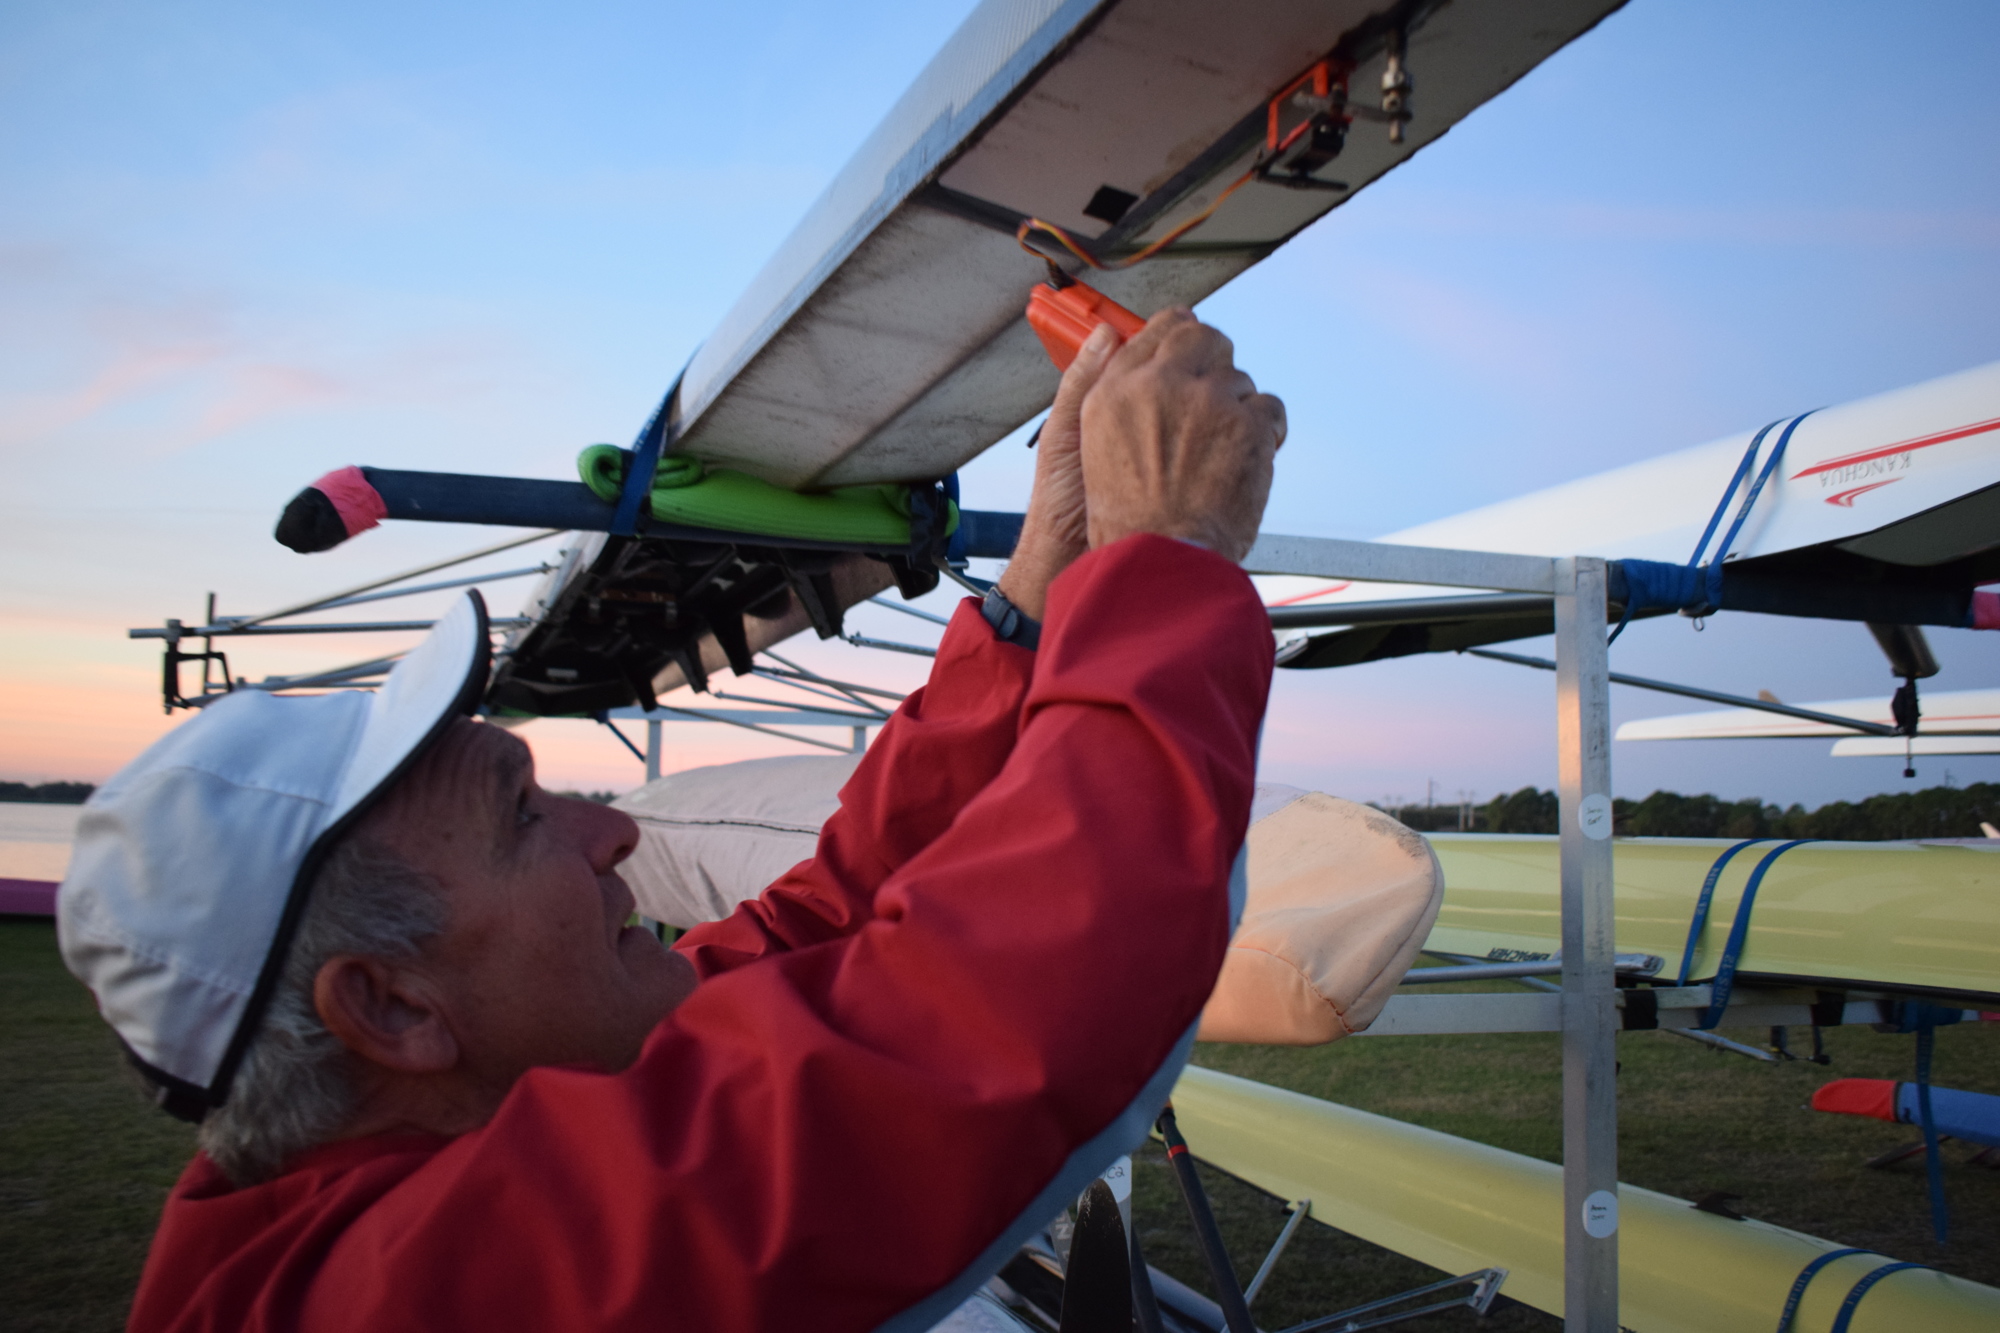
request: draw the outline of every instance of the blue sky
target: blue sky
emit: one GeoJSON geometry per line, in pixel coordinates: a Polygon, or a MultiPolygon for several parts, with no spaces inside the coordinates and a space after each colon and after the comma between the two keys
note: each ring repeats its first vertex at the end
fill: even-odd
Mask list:
{"type": "MultiPolygon", "coordinates": [[[[12,3],[0,10],[0,555],[0,777],[103,777],[160,730],[154,648],[124,640],[124,626],[197,615],[209,588],[232,610],[260,609],[477,544],[486,534],[405,527],[307,560],[267,536],[282,501],[322,470],[347,463],[565,476],[580,444],[627,440],[680,364],[969,6],[962,3],[732,6],[12,3]]],[[[2000,10],[1983,4],[1909,4],[1887,33],[1879,5],[1638,0],[1203,307],[1237,342],[1240,362],[1289,403],[1293,428],[1269,528],[1362,538],[2000,356],[2000,173],[1994,167],[2000,10]]],[[[1265,753],[1269,775],[1361,798],[1492,792],[1554,777],[1549,681],[1496,663],[1408,659],[1339,672],[1281,673],[1265,753]]],[[[1801,700],[1887,691],[1886,669],[1861,626],[1723,616],[1698,635],[1678,619],[1635,626],[1616,650],[1621,669],[1801,700]]],[[[1659,786],[1813,802],[1905,786],[1893,762],[1828,759],[1824,743],[1620,745],[1615,786],[1635,796],[1659,786]]],[[[527,733],[558,782],[628,786],[634,765],[589,726],[538,724],[527,733]]],[[[1025,500],[1026,451],[1004,443],[966,471],[969,503],[1010,508],[1025,500]]],[[[2000,685],[1994,641],[1934,630],[1944,689],[2000,685]]],[[[362,655],[358,642],[246,649],[250,673],[362,655]]],[[[759,753],[763,742],[680,728],[677,765],[759,753]]],[[[869,678],[909,680],[912,665],[809,644],[814,659],[869,678]]],[[[1923,781],[2000,779],[2000,760],[1925,763],[1923,781]]],[[[1672,699],[1619,693],[1620,717],[1683,710],[1672,699]]],[[[918,634],[915,622],[868,610],[870,632],[918,634]]]]}

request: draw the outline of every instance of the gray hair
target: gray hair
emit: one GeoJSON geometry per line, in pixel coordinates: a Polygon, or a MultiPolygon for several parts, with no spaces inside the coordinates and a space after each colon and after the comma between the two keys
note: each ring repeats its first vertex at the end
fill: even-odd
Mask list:
{"type": "Polygon", "coordinates": [[[316,976],[326,962],[343,954],[390,959],[417,957],[424,942],[443,931],[447,910],[439,883],[358,831],[341,839],[311,883],[308,902],[280,979],[235,1076],[226,1103],[210,1112],[199,1128],[200,1147],[238,1187],[271,1179],[295,1155],[333,1139],[352,1119],[358,1103],[353,1056],[322,1022],[313,997],[316,976]]]}

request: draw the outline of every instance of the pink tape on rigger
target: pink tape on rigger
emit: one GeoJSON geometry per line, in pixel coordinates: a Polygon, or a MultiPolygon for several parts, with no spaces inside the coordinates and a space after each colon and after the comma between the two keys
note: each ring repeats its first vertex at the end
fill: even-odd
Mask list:
{"type": "Polygon", "coordinates": [[[312,487],[323,493],[333,503],[349,538],[376,526],[387,516],[386,504],[357,466],[348,466],[329,473],[312,483],[312,487]]]}

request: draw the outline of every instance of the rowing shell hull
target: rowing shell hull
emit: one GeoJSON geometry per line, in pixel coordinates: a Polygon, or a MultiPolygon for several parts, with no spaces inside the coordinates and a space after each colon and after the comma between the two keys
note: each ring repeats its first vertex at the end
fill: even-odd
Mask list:
{"type": "MultiPolygon", "coordinates": [[[[1914,842],[1828,842],[1796,846],[1771,865],[1758,892],[1738,973],[1745,977],[1926,995],[1967,1004],[2000,1005],[2000,849],[1914,842]]],[[[1444,871],[1446,895],[1426,948],[1460,955],[1545,957],[1560,949],[1559,842],[1554,836],[1434,834],[1429,839],[1444,871]]],[[[1632,839],[1614,844],[1617,951],[1656,954],[1668,960],[1666,975],[1678,970],[1700,886],[1729,839],[1632,839]]],[[[1711,977],[1751,872],[1776,841],[1753,845],[1732,859],[1720,878],[1689,977],[1699,981],[1711,977]]]]}
{"type": "MultiPolygon", "coordinates": [[[[1824,570],[1870,561],[1893,570],[1931,570],[1968,586],[1991,578],[2000,530],[2000,360],[1815,412],[1801,420],[1727,556],[1733,565],[1819,548],[1824,570]]],[[[1575,554],[1681,563],[1689,560],[1757,431],[1743,432],[1381,537],[1387,543],[1557,557],[1575,554]]],[[[1268,601],[1290,605],[1331,605],[1460,593],[1455,589],[1274,577],[1258,581],[1268,601]]],[[[1771,461],[1782,430],[1765,438],[1757,454],[1759,469],[1771,461]]]]}
{"type": "MultiPolygon", "coordinates": [[[[1022,313],[1046,267],[1015,242],[1015,227],[1030,214],[1111,249],[1153,241],[1207,209],[1254,161],[1264,142],[1266,101],[1336,48],[1352,57],[1356,101],[1377,103],[1385,61],[1379,0],[1266,0],[1248,8],[1195,0],[984,0],[892,108],[690,361],[672,407],[677,450],[796,489],[946,476],[1049,404],[1058,377],[1022,313]],[[1114,223],[1087,211],[1105,186],[1135,199],[1114,223]]],[[[1207,296],[1429,143],[1620,5],[1623,0],[1457,0],[1410,6],[1408,65],[1417,89],[1404,143],[1392,144],[1383,124],[1360,121],[1325,174],[1352,188],[1299,190],[1259,182],[1235,193],[1185,245],[1137,268],[1092,278],[1105,293],[1142,315],[1207,296]]]]}
{"type": "MultiPolygon", "coordinates": [[[[1311,1199],[1315,1219],[1453,1274],[1495,1266],[1509,1270],[1502,1294],[1559,1316],[1563,1307],[1563,1189],[1561,1167],[1449,1135],[1208,1070],[1189,1067],[1172,1093],[1177,1120],[1196,1156],[1283,1199],[1311,1199]]],[[[1827,1241],[1753,1220],[1733,1220],[1695,1210],[1684,1200],[1622,1184],[1619,1190],[1620,1324],[1639,1333],[1771,1333],[1796,1275],[1813,1259],[1837,1247],[1827,1241]]],[[[1849,1333],[1987,1333],[2000,1326],[2000,1290],[1934,1271],[1909,1269],[1881,1280],[1857,1306],[1849,1333]]],[[[1793,1326],[1795,1333],[1824,1333],[1853,1283],[1885,1261],[1877,1255],[1835,1260],[1808,1287],[1793,1326]]]]}

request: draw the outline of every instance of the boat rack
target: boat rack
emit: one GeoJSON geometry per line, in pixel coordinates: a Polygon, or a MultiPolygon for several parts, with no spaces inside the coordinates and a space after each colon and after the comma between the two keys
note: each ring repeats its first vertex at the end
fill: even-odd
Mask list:
{"type": "Polygon", "coordinates": [[[1375,1026],[1402,1014],[1442,1014],[1469,1001],[1523,1001],[1538,1030],[1562,1033],[1564,1258],[1565,1323],[1572,1333],[1618,1333],[1618,1210],[1616,1037],[1622,1026],[1613,939],[1613,884],[1607,595],[1608,560],[1592,557],[1549,558],[1330,539],[1262,535],[1243,563],[1247,572],[1549,596],[1555,611],[1560,826],[1561,990],[1555,993],[1500,996],[1396,996],[1375,1026]]]}
{"type": "MultiPolygon", "coordinates": [[[[1467,966],[1415,982],[1560,974],[1560,986],[1533,992],[1394,995],[1364,1036],[1555,1031],[1562,1035],[1563,1308],[1570,1333],[1619,1333],[1619,1205],[1615,1043],[1618,1032],[1633,1029],[1699,1030],[1714,998],[1711,986],[1635,987],[1629,983],[1660,969],[1661,959],[1615,953],[1607,601],[1613,562],[1590,556],[1556,558],[1264,534],[1243,562],[1246,572],[1547,596],[1554,612],[1559,818],[1560,956],[1530,968],[1463,960],[1467,966]]],[[[1738,984],[1727,998],[1731,1025],[1772,1026],[1893,1021],[1892,996],[1738,984]]],[[[1787,609],[1796,615],[1816,613],[1802,604],[1787,609]]]]}

